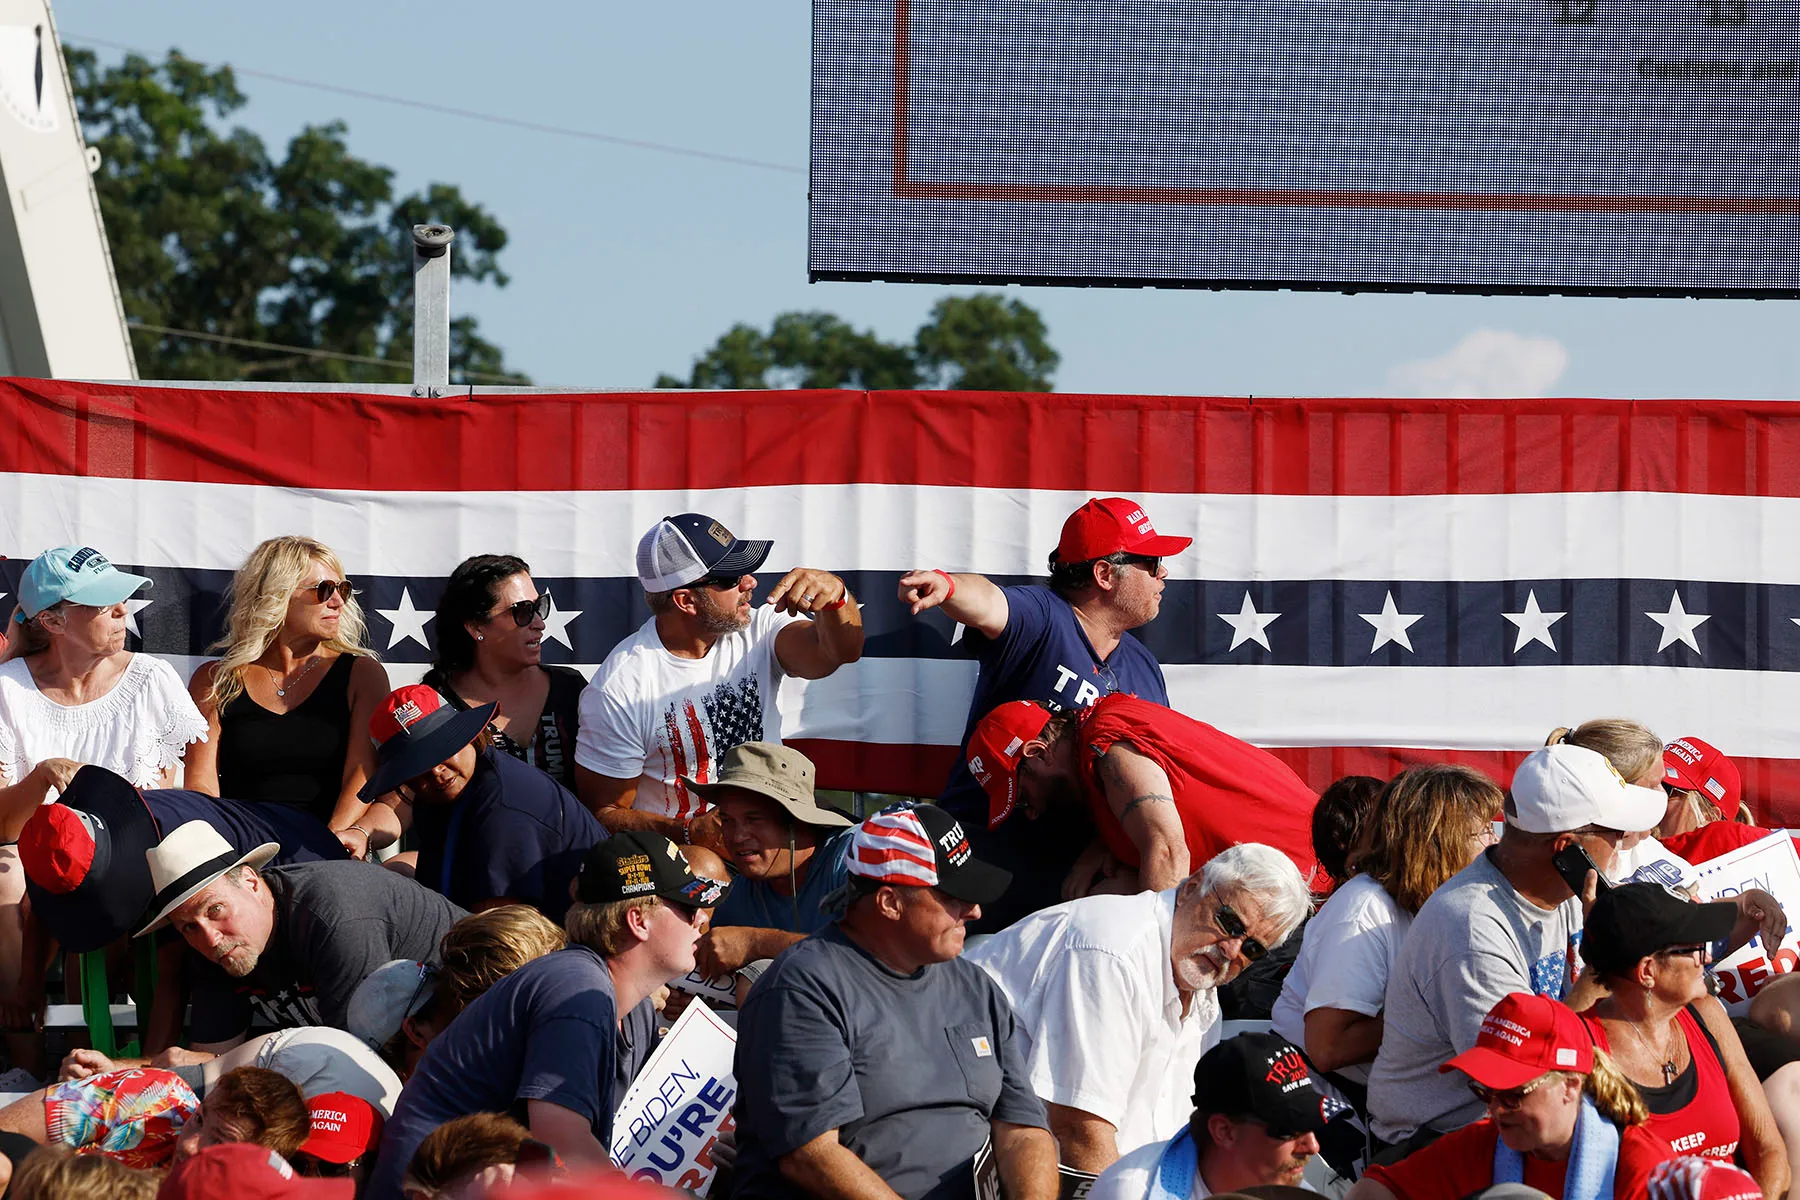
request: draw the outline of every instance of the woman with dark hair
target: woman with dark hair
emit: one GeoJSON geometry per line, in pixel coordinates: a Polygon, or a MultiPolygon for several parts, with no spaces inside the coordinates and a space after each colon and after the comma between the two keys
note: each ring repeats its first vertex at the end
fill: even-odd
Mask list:
{"type": "Polygon", "coordinates": [[[1580,1016],[1598,1047],[1608,1052],[1623,1075],[1635,1084],[1650,1111],[1648,1129],[1683,1153],[1730,1162],[1735,1153],[1769,1196],[1784,1195],[1790,1179],[1786,1151],[1763,1092],[1724,1007],[1706,993],[1705,966],[1713,946],[1729,938],[1740,914],[1733,902],[1691,903],[1653,882],[1618,885],[1598,897],[1585,919],[1579,953],[1609,993],[1580,1016]]]}
{"type": "Polygon", "coordinates": [[[497,748],[546,772],[565,787],[574,788],[574,748],[578,726],[580,694],[587,682],[574,668],[541,663],[541,645],[552,602],[548,593],[539,593],[523,560],[513,555],[477,555],[462,562],[450,577],[436,608],[437,657],[423,681],[460,711],[496,702],[498,707],[489,725],[497,748]]]}
{"type": "Polygon", "coordinates": [[[410,827],[417,842],[413,878],[470,911],[507,903],[531,904],[558,920],[570,903],[569,887],[587,850],[607,834],[575,794],[544,772],[500,750],[490,729],[495,706],[458,710],[432,688],[421,684],[398,689],[379,704],[369,726],[378,764],[362,792],[370,804],[367,825],[376,850],[410,827]]]}
{"type": "Polygon", "coordinates": [[[1351,775],[1334,780],[1321,794],[1312,816],[1311,839],[1316,859],[1338,886],[1359,869],[1359,860],[1368,851],[1373,832],[1376,803],[1385,785],[1383,780],[1371,776],[1351,775]]]}

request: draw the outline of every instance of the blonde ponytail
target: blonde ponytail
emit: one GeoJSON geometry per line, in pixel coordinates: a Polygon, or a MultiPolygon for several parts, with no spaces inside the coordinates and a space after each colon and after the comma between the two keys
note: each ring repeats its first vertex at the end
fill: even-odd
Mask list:
{"type": "Polygon", "coordinates": [[[1592,1072],[1585,1078],[1584,1091],[1593,1101],[1601,1114],[1617,1125],[1624,1127],[1645,1123],[1650,1115],[1646,1105],[1635,1084],[1614,1065],[1607,1054],[1596,1046],[1593,1051],[1594,1061],[1592,1072]]]}

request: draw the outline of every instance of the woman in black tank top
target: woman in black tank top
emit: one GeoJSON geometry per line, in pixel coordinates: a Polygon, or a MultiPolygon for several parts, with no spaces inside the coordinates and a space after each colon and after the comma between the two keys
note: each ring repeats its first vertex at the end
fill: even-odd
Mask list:
{"type": "Polygon", "coordinates": [[[389,690],[385,671],[363,644],[364,619],[338,557],[326,546],[309,538],[288,535],[261,543],[235,575],[229,593],[225,635],[212,648],[223,656],[198,668],[189,688],[209,724],[209,738],[187,757],[186,787],[233,799],[282,804],[308,812],[337,831],[353,828],[366,807],[355,795],[373,767],[373,751],[366,732],[375,705],[389,690]]]}
{"type": "Polygon", "coordinates": [[[512,555],[479,555],[463,561],[451,576],[436,608],[437,659],[423,680],[459,710],[497,701],[500,707],[490,727],[495,747],[544,771],[568,789],[574,790],[574,755],[580,696],[587,681],[574,668],[541,663],[541,647],[551,606],[548,594],[539,594],[524,561],[512,555]]]}

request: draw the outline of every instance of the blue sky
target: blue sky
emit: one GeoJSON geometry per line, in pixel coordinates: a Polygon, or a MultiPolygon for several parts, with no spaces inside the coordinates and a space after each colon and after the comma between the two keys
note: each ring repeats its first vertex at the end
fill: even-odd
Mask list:
{"type": "MultiPolygon", "coordinates": [[[[246,77],[251,103],[237,119],[277,147],[305,124],[344,119],[355,153],[396,169],[401,189],[448,181],[490,209],[509,232],[507,289],[460,287],[452,300],[540,384],[645,388],[660,370],[685,375],[694,356],[737,320],[760,325],[786,309],[825,309],[892,339],[907,339],[945,288],[897,284],[807,283],[805,176],[516,130],[246,77]]],[[[516,5],[318,0],[304,6],[167,0],[53,0],[59,28],[71,45],[95,39],[314,81],[404,96],[516,118],[805,167],[808,156],[810,5],[794,0],[760,4],[556,2],[516,5]]],[[[1791,398],[1800,388],[1800,310],[1794,303],[1013,288],[1044,314],[1064,362],[1055,382],[1062,391],[1243,395],[1523,394],[1636,397],[1791,398]]],[[[105,61],[121,52],[95,45],[105,61]]]]}

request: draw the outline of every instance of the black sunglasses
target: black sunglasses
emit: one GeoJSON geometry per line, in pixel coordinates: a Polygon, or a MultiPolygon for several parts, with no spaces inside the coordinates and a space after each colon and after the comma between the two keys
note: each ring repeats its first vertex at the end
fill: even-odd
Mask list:
{"type": "Polygon", "coordinates": [[[319,603],[327,603],[335,592],[344,602],[348,602],[356,593],[350,580],[346,579],[341,581],[321,580],[311,588],[319,603]]]}
{"type": "Polygon", "coordinates": [[[1241,953],[1245,959],[1252,962],[1260,959],[1267,954],[1267,948],[1257,939],[1248,935],[1247,927],[1239,915],[1228,905],[1220,904],[1215,912],[1215,923],[1228,939],[1241,939],[1241,953]]]}
{"type": "Polygon", "coordinates": [[[534,619],[548,617],[551,601],[549,593],[542,593],[534,600],[520,600],[488,616],[487,620],[497,620],[501,615],[510,613],[515,625],[522,628],[531,624],[534,619]]]}
{"type": "Polygon", "coordinates": [[[1157,556],[1128,555],[1121,555],[1120,565],[1139,567],[1154,577],[1161,569],[1161,557],[1157,556]]]}
{"type": "Polygon", "coordinates": [[[714,590],[736,590],[743,580],[743,574],[729,575],[710,575],[685,586],[691,588],[704,588],[714,590]]]}

